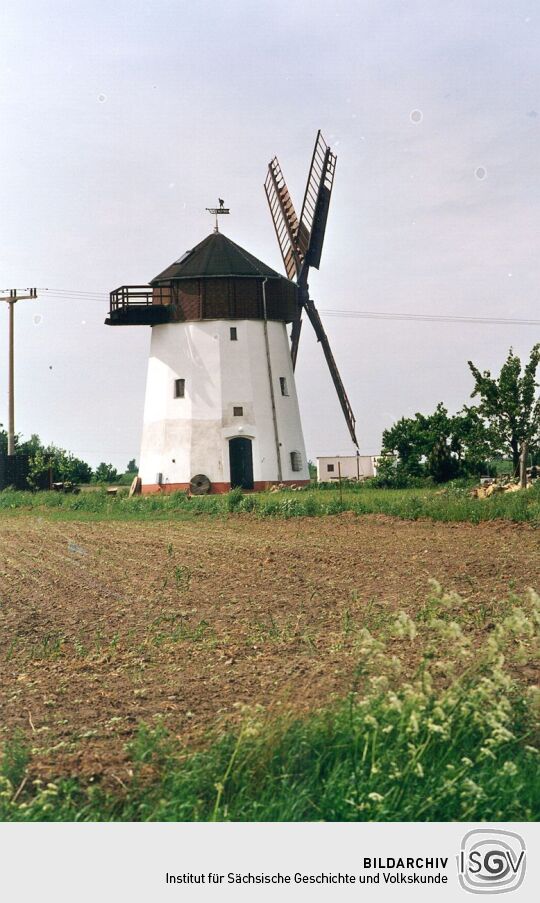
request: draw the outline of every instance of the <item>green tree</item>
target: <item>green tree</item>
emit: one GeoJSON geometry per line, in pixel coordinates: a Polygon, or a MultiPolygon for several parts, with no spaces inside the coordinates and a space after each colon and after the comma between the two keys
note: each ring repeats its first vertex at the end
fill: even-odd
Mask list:
{"type": "Polygon", "coordinates": [[[138,468],[135,459],[131,459],[128,463],[126,469],[126,473],[136,475],[138,471],[138,468]]]}
{"type": "Polygon", "coordinates": [[[45,476],[48,472],[51,465],[50,460],[42,448],[37,448],[34,453],[30,455],[27,482],[30,489],[35,490],[42,488],[48,488],[44,483],[45,476]]]}
{"type": "Polygon", "coordinates": [[[37,434],[32,434],[28,440],[22,441],[20,436],[17,437],[16,446],[16,453],[27,454],[30,456],[34,455],[37,451],[44,451],[44,447],[37,434]]]}
{"type": "Polygon", "coordinates": [[[453,419],[453,435],[454,447],[460,464],[460,468],[464,475],[472,475],[489,472],[489,466],[488,462],[492,456],[493,437],[476,407],[464,406],[453,419]]]}
{"type": "Polygon", "coordinates": [[[42,444],[38,436],[34,433],[30,438],[17,446],[17,453],[28,454],[30,459],[30,470],[34,488],[35,481],[39,473],[43,473],[51,466],[53,481],[71,482],[75,484],[90,482],[92,475],[92,469],[87,463],[68,452],[51,444],[46,447],[42,444]]]}
{"type": "Polygon", "coordinates": [[[485,470],[489,449],[488,434],[483,421],[475,408],[466,408],[452,416],[440,402],[430,416],[417,413],[414,418],[402,418],[390,429],[383,432],[382,454],[391,456],[379,469],[380,479],[393,480],[395,485],[404,484],[407,478],[429,477],[436,482],[445,482],[458,477],[476,474],[485,470]]]}
{"type": "Polygon", "coordinates": [[[92,478],[92,468],[85,462],[72,454],[65,451],[54,446],[49,446],[45,451],[49,455],[53,469],[54,478],[65,482],[67,481],[77,484],[90,482],[92,478]]]}
{"type": "MultiPolygon", "coordinates": [[[[51,444],[45,447],[37,434],[32,434],[29,439],[23,441],[20,435],[15,435],[15,454],[28,455],[29,459],[29,475],[28,482],[31,488],[37,488],[43,484],[43,477],[50,467],[52,468],[52,476],[55,481],[71,482],[75,484],[89,482],[92,478],[92,468],[86,462],[63,449],[51,444]]],[[[0,423],[0,454],[7,454],[7,433],[0,423]]]]}
{"type": "Polygon", "coordinates": [[[418,428],[422,451],[425,458],[425,468],[428,475],[436,482],[446,482],[461,475],[460,459],[458,454],[460,450],[460,443],[456,434],[455,417],[451,417],[443,404],[439,402],[434,413],[427,417],[417,414],[418,428]]]}
{"type": "Polygon", "coordinates": [[[419,419],[422,415],[416,414],[415,418],[402,418],[391,427],[383,432],[382,443],[382,454],[397,457],[396,467],[409,476],[420,476],[424,472],[421,460],[424,453],[424,447],[421,440],[419,419]]]}
{"type": "Polygon", "coordinates": [[[94,480],[97,482],[111,483],[116,481],[118,477],[118,473],[111,463],[109,464],[102,462],[97,467],[94,474],[94,480]]]}
{"type": "Polygon", "coordinates": [[[492,377],[489,370],[481,372],[470,360],[468,364],[475,380],[475,385],[471,397],[479,396],[480,401],[477,410],[486,423],[491,439],[491,449],[493,454],[510,453],[514,472],[518,473],[520,456],[524,443],[528,443],[531,453],[537,451],[540,440],[540,399],[537,395],[536,371],[540,362],[540,344],[535,344],[531,351],[529,361],[522,370],[521,360],[511,349],[498,377],[492,377]]]}
{"type": "MultiPolygon", "coordinates": [[[[8,441],[8,434],[6,429],[5,431],[3,424],[0,423],[0,454],[7,455],[8,441]]],[[[20,435],[16,433],[14,437],[15,445],[15,453],[17,453],[20,440],[20,435]]]]}
{"type": "Polygon", "coordinates": [[[457,476],[460,468],[457,452],[459,444],[455,436],[454,418],[450,417],[443,404],[439,403],[434,413],[430,415],[416,414],[414,418],[402,418],[390,429],[383,433],[383,454],[391,454],[397,457],[397,472],[401,471],[410,477],[427,476],[431,477],[437,482],[443,482],[457,476]]]}

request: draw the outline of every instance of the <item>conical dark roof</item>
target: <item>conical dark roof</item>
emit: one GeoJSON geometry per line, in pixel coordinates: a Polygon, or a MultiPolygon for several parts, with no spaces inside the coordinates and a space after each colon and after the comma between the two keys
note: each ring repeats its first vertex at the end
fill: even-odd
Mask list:
{"type": "Polygon", "coordinates": [[[221,233],[214,232],[172,264],[152,280],[150,284],[177,279],[209,278],[218,277],[285,278],[221,233]]]}

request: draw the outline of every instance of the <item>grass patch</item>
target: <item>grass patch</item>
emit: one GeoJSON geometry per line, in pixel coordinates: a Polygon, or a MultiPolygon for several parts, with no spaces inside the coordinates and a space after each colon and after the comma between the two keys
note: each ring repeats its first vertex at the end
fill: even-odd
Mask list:
{"type": "Polygon", "coordinates": [[[350,511],[357,515],[382,514],[410,520],[424,518],[445,522],[478,522],[496,520],[540,524],[540,480],[534,487],[519,492],[495,495],[487,499],[473,499],[466,487],[451,486],[443,490],[429,487],[410,489],[378,489],[360,484],[343,488],[309,488],[296,491],[286,490],[274,493],[244,494],[236,488],[228,494],[188,498],[184,493],[159,494],[129,498],[126,492],[112,497],[104,491],[71,495],[49,492],[34,492],[0,491],[0,515],[30,513],[61,520],[122,521],[168,520],[187,521],[202,517],[225,517],[231,514],[248,514],[261,517],[284,518],[323,516],[350,511]]]}
{"type": "Polygon", "coordinates": [[[512,598],[479,648],[453,618],[459,596],[444,593],[434,582],[432,596],[414,621],[403,611],[377,636],[346,623],[343,629],[356,632],[356,674],[349,696],[338,703],[300,719],[291,715],[275,719],[258,706],[240,709],[240,722],[196,753],[182,748],[162,726],[141,726],[129,748],[133,779],[116,790],[66,779],[46,784],[31,780],[31,755],[18,736],[5,746],[0,771],[0,819],[7,821],[446,821],[530,821],[539,814],[538,752],[533,743],[537,724],[534,712],[535,696],[515,679],[521,667],[533,662],[540,615],[540,598],[531,591],[522,599],[512,598]],[[418,664],[407,683],[401,676],[400,651],[409,647],[419,649],[418,664]]]}

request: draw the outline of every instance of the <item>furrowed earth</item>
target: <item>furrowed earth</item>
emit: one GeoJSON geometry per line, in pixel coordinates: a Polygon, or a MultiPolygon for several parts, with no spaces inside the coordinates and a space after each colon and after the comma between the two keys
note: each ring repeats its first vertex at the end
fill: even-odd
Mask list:
{"type": "MultiPolygon", "coordinates": [[[[513,593],[540,587],[539,532],[534,526],[497,522],[479,524],[411,522],[380,516],[345,515],[270,521],[248,516],[204,518],[188,523],[64,523],[28,516],[3,519],[0,535],[0,744],[19,730],[32,748],[31,774],[39,778],[67,775],[123,782],[131,775],[126,745],[142,722],[152,725],[159,719],[187,746],[201,744],[211,731],[222,731],[241,717],[241,705],[261,705],[270,712],[308,711],[350,691],[356,679],[355,633],[364,626],[376,633],[402,610],[413,616],[427,601],[430,577],[464,598],[457,613],[480,643],[493,628],[499,603],[513,593]]],[[[420,656],[413,641],[403,654],[404,679],[412,674],[420,656]]],[[[519,678],[530,683],[536,675],[525,665],[519,678]]]]}

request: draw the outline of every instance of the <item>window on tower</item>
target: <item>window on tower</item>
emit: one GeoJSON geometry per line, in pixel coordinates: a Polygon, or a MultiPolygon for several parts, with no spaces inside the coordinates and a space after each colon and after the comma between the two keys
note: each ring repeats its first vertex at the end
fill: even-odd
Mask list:
{"type": "Polygon", "coordinates": [[[239,416],[239,417],[243,416],[243,407],[239,406],[234,406],[233,409],[233,416],[239,416]]]}
{"type": "Polygon", "coordinates": [[[334,464],[328,464],[327,467],[327,471],[330,472],[334,472],[335,466],[334,468],[334,464]]]}
{"type": "Polygon", "coordinates": [[[174,380],[174,398],[185,398],[185,379],[180,378],[174,380]]]}
{"type": "Polygon", "coordinates": [[[293,451],[290,454],[291,466],[292,472],[300,472],[302,469],[302,457],[300,451],[293,451]]]}
{"type": "Polygon", "coordinates": [[[237,341],[237,327],[230,327],[230,340],[233,341],[237,341]]]}
{"type": "Polygon", "coordinates": [[[280,382],[281,394],[284,396],[288,396],[289,394],[287,383],[287,381],[285,377],[281,377],[279,378],[280,382]]]}

